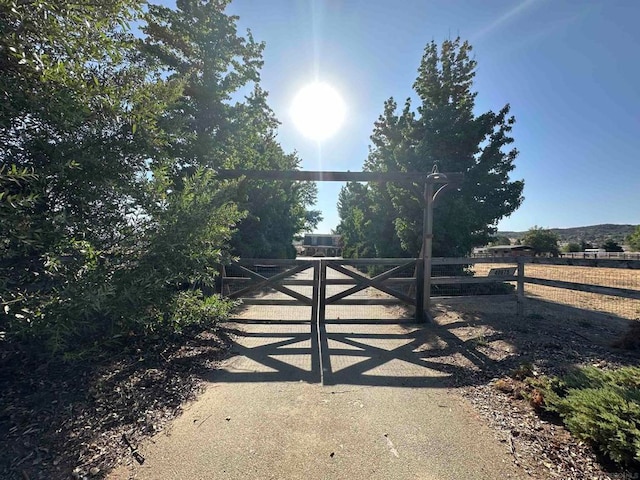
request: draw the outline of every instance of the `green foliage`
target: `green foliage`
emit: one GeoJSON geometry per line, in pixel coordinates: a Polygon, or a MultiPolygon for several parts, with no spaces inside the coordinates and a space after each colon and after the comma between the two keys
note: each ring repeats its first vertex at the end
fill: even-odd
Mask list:
{"type": "Polygon", "coordinates": [[[558,242],[558,236],[550,230],[542,228],[543,227],[534,226],[526,232],[522,239],[523,244],[532,247],[536,255],[541,254],[550,254],[556,257],[559,253],[558,242]]]}
{"type": "MultiPolygon", "coordinates": [[[[409,99],[400,111],[393,97],[385,103],[383,113],[375,124],[371,138],[373,145],[364,166],[367,171],[401,171],[421,173],[429,172],[436,162],[441,171],[463,172],[465,176],[460,192],[446,194],[435,207],[433,252],[437,256],[463,256],[471,251],[472,247],[486,245],[494,233],[496,222],[514,211],[522,201],[523,182],[508,179],[518,152],[514,149],[504,151],[513,142],[510,133],[515,120],[509,113],[510,108],[508,104],[497,113],[489,111],[476,116],[474,112],[476,92],[471,91],[476,64],[471,55],[472,46],[457,39],[443,42],[440,48],[433,41],[426,46],[414,86],[420,104],[415,112],[409,99]]],[[[378,255],[418,256],[422,242],[423,191],[419,179],[416,185],[377,184],[362,188],[349,184],[343,190],[340,209],[341,223],[338,230],[345,238],[345,253],[374,252],[378,255]],[[351,203],[366,207],[356,213],[349,210],[351,203]]]]}
{"type": "Polygon", "coordinates": [[[0,329],[2,340],[30,343],[40,352],[78,355],[112,342],[125,341],[129,335],[176,332],[191,324],[208,325],[229,313],[229,302],[201,294],[213,288],[217,264],[228,262],[233,255],[292,256],[292,236],[317,224],[319,214],[305,208],[315,202],[315,185],[306,183],[276,184],[270,182],[222,181],[214,175],[219,168],[294,169],[300,165],[297,156],[285,154],[276,140],[277,122],[258,83],[263,45],[237,34],[234,18],[225,14],[226,1],[179,0],[175,9],[149,5],[145,12],[139,0],[107,0],[101,3],[38,0],[25,2],[0,1],[0,93],[0,226],[4,235],[0,242],[0,329]],[[128,26],[133,20],[143,23],[144,39],[135,39],[128,26]],[[253,92],[242,101],[231,102],[240,89],[253,86],[253,92]]]}
{"type": "MultiPolygon", "coordinates": [[[[593,248],[593,245],[599,245],[607,239],[612,239],[619,243],[623,242],[634,230],[637,226],[625,224],[601,224],[596,225],[568,228],[552,228],[551,230],[558,235],[561,242],[571,242],[583,244],[583,250],[586,248],[593,248]],[[584,244],[590,245],[585,248],[584,244]]],[[[501,231],[497,233],[512,238],[521,238],[526,232],[501,231]]]]}
{"type": "Polygon", "coordinates": [[[223,318],[227,318],[234,304],[217,295],[208,297],[204,296],[200,290],[190,291],[179,292],[176,297],[173,305],[165,319],[166,324],[164,326],[168,331],[180,333],[184,328],[196,326],[202,328],[210,328],[216,325],[219,320],[223,318]]]}
{"type": "Polygon", "coordinates": [[[632,233],[628,236],[626,240],[628,244],[634,252],[640,252],[640,225],[638,225],[633,233],[632,233]]]}
{"type": "MultiPolygon", "coordinates": [[[[175,9],[150,4],[143,30],[146,34],[143,49],[147,61],[174,81],[183,85],[183,94],[168,106],[162,122],[168,138],[160,153],[170,160],[176,188],[180,188],[180,178],[200,167],[215,169],[232,168],[275,170],[291,170],[299,168],[300,161],[295,154],[286,155],[276,139],[277,120],[267,103],[267,94],[258,85],[264,44],[256,43],[250,33],[246,38],[238,36],[235,18],[223,13],[229,1],[182,0],[177,2],[175,9]],[[245,98],[245,102],[231,103],[231,96],[240,89],[253,87],[253,91],[245,98]]],[[[245,216],[239,222],[231,243],[235,254],[248,258],[279,258],[296,257],[292,243],[293,237],[304,230],[312,230],[320,219],[319,212],[307,210],[316,200],[316,187],[314,183],[249,181],[242,180],[231,185],[230,196],[245,216]]]]}
{"type": "Polygon", "coordinates": [[[615,462],[625,466],[640,466],[640,367],[625,367],[610,371],[606,371],[593,367],[585,367],[576,370],[561,378],[545,378],[536,381],[536,387],[543,391],[544,399],[543,407],[548,411],[558,414],[568,428],[577,438],[591,443],[594,448],[615,462]]]}
{"type": "Polygon", "coordinates": [[[365,258],[402,256],[397,254],[402,251],[389,223],[379,222],[374,221],[375,215],[381,212],[382,202],[375,203],[371,196],[371,190],[367,185],[354,182],[350,182],[340,190],[338,201],[338,210],[341,220],[335,232],[342,235],[343,249],[343,256],[347,258],[365,258]],[[380,239],[375,244],[370,240],[375,237],[380,239]],[[383,234],[386,226],[387,235],[383,234]]]}
{"type": "Polygon", "coordinates": [[[569,243],[563,247],[563,251],[568,253],[575,252],[579,252],[584,251],[579,243],[570,242],[572,243],[569,243]]]}
{"type": "Polygon", "coordinates": [[[615,252],[619,253],[624,251],[624,250],[618,243],[611,239],[608,239],[602,244],[600,248],[604,249],[607,252],[615,252]]]}
{"type": "Polygon", "coordinates": [[[127,234],[130,213],[141,193],[139,185],[144,169],[144,158],[131,140],[130,111],[136,92],[144,90],[143,72],[127,61],[133,50],[133,37],[125,32],[128,23],[138,13],[139,3],[135,1],[108,1],[98,5],[79,2],[5,2],[0,2],[0,18],[3,34],[0,38],[0,92],[4,93],[0,107],[0,221],[4,236],[0,248],[0,301],[3,306],[0,328],[7,331],[7,339],[27,337],[58,346],[62,337],[71,335],[75,325],[93,323],[82,309],[72,309],[84,302],[101,303],[109,287],[98,275],[98,255],[116,238],[127,234]]]}
{"type": "Polygon", "coordinates": [[[503,236],[495,236],[497,237],[493,237],[489,243],[490,246],[506,246],[511,245],[511,241],[510,241],[509,237],[503,236]]]}
{"type": "Polygon", "coordinates": [[[580,251],[586,251],[584,250],[589,249],[593,248],[593,245],[591,243],[584,241],[586,240],[581,240],[580,243],[580,251]]]}

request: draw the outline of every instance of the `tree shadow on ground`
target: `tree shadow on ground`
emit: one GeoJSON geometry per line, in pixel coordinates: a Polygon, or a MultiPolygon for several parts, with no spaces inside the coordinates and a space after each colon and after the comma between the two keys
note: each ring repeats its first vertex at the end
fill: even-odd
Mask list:
{"type": "Polygon", "coordinates": [[[510,373],[523,364],[535,364],[548,374],[560,374],[573,365],[602,363],[617,366],[636,364],[640,355],[637,350],[624,350],[612,346],[639,321],[605,313],[572,307],[538,299],[527,298],[524,314],[519,317],[516,313],[516,304],[512,301],[493,301],[489,296],[471,299],[448,299],[437,302],[433,310],[435,322],[441,327],[467,343],[473,343],[477,349],[493,361],[494,372],[490,372],[490,378],[510,373]]]}
{"type": "Polygon", "coordinates": [[[311,383],[430,388],[456,387],[488,383],[490,379],[510,373],[524,363],[535,363],[546,368],[551,373],[559,373],[573,364],[605,362],[616,365],[636,364],[639,353],[612,348],[611,344],[627,330],[635,321],[535,300],[529,300],[526,316],[516,316],[516,302],[484,298],[439,300],[432,310],[434,321],[426,324],[388,319],[328,319],[319,325],[306,319],[295,320],[239,319],[228,326],[235,342],[231,352],[235,357],[235,366],[206,374],[206,380],[214,382],[237,382],[302,381],[311,383]]]}
{"type": "Polygon", "coordinates": [[[200,388],[202,375],[225,355],[229,345],[216,332],[192,331],[170,338],[131,337],[118,351],[105,352],[101,358],[88,358],[82,361],[65,361],[35,355],[27,351],[0,352],[0,430],[3,434],[0,444],[0,477],[4,479],[45,478],[70,478],[73,469],[81,479],[93,468],[104,473],[122,457],[136,453],[133,449],[141,439],[159,431],[180,412],[184,403],[195,398],[200,388]]]}

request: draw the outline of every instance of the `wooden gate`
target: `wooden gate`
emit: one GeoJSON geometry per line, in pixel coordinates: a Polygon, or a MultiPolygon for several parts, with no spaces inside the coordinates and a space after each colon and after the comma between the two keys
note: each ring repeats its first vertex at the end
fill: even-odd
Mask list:
{"type": "MultiPolygon", "coordinates": [[[[327,319],[328,308],[339,311],[332,316],[340,317],[340,311],[346,311],[344,306],[404,306],[404,318],[409,310],[416,321],[425,321],[422,307],[423,281],[423,261],[418,259],[315,259],[245,259],[224,267],[221,272],[219,291],[228,298],[240,300],[244,306],[257,305],[279,307],[310,307],[309,321],[321,324],[327,319]]],[[[371,321],[376,321],[376,309],[362,309],[361,315],[370,316],[371,321]]],[[[291,312],[284,309],[278,309],[282,316],[288,316],[291,312]]]]}
{"type": "MultiPolygon", "coordinates": [[[[311,372],[295,367],[301,376],[324,384],[335,382],[331,367],[329,345],[331,334],[327,332],[327,323],[356,323],[397,322],[411,315],[411,320],[424,321],[422,305],[423,279],[422,260],[412,259],[361,259],[355,260],[310,258],[291,260],[241,260],[223,268],[219,280],[220,292],[229,298],[242,301],[235,315],[236,321],[279,323],[273,334],[277,336],[280,328],[292,323],[309,323],[311,372]],[[359,306],[357,318],[350,318],[350,306],[359,306]],[[381,312],[385,318],[379,318],[381,312]]],[[[289,345],[298,340],[284,339],[279,344],[289,345]]],[[[299,349],[289,349],[293,351],[300,355],[299,349]]]]}
{"type": "Polygon", "coordinates": [[[422,305],[423,283],[423,261],[416,259],[327,259],[320,262],[319,322],[324,322],[330,315],[327,309],[333,307],[335,317],[339,316],[341,311],[345,312],[346,306],[368,306],[373,308],[360,308],[361,315],[369,315],[372,322],[378,319],[381,312],[386,319],[391,319],[390,315],[395,316],[399,319],[410,316],[417,321],[424,321],[422,305]],[[380,308],[381,307],[401,306],[405,308],[400,309],[380,308]]]}
{"type": "Polygon", "coordinates": [[[310,307],[309,321],[315,320],[318,314],[319,300],[319,279],[320,275],[319,262],[312,260],[282,259],[244,259],[221,268],[219,288],[221,294],[232,300],[239,300],[243,306],[259,305],[277,307],[310,307]]]}

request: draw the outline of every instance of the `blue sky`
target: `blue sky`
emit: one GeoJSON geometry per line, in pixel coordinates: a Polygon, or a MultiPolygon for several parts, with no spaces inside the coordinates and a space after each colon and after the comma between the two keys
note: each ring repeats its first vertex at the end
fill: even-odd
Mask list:
{"type": "MultiPolygon", "coordinates": [[[[524,202],[520,209],[498,224],[501,230],[525,230],[532,226],[567,227],[604,223],[640,224],[640,27],[640,2],[633,0],[622,1],[500,0],[466,1],[422,0],[234,0],[227,12],[241,16],[238,23],[241,33],[250,28],[256,40],[266,42],[261,84],[269,93],[270,104],[280,121],[279,139],[286,151],[297,151],[306,170],[360,170],[367,155],[373,124],[382,111],[383,102],[392,95],[401,105],[411,92],[424,46],[433,39],[437,42],[458,36],[472,43],[478,64],[475,87],[478,94],[475,112],[496,111],[509,102],[517,121],[512,135],[520,152],[512,178],[525,180],[524,202]],[[348,109],[343,129],[320,144],[304,137],[295,128],[288,112],[296,91],[314,80],[325,81],[340,92],[348,109]]],[[[318,207],[326,219],[318,226],[318,232],[327,232],[338,224],[336,201],[341,184],[320,183],[318,207]]]]}

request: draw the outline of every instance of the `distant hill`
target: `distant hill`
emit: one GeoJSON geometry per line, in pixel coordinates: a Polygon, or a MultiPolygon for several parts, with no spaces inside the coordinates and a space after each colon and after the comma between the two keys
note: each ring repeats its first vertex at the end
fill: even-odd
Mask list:
{"type": "MultiPolygon", "coordinates": [[[[632,233],[635,229],[637,225],[600,224],[602,225],[597,225],[569,228],[551,228],[550,230],[557,234],[560,238],[560,242],[574,242],[578,243],[583,240],[595,246],[599,246],[607,240],[612,239],[620,244],[624,243],[624,239],[632,233]]],[[[522,238],[526,232],[500,231],[496,235],[517,239],[522,238]]]]}

